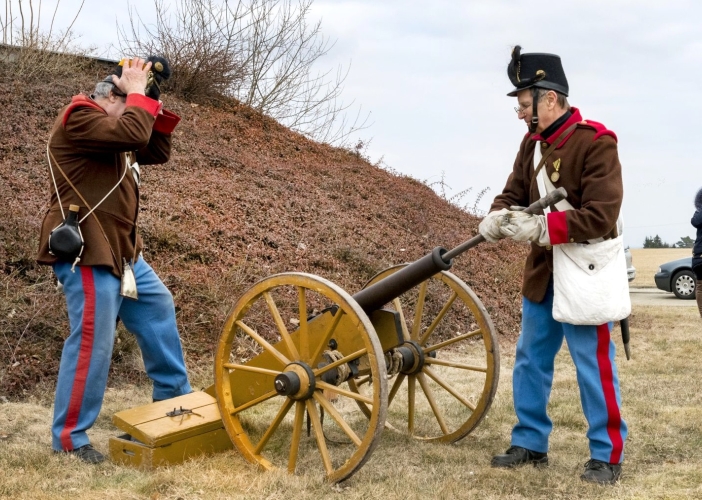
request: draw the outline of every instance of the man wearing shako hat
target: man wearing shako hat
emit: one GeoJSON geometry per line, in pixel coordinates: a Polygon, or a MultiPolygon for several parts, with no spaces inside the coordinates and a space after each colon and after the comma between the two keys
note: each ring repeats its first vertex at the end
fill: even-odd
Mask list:
{"type": "MultiPolygon", "coordinates": [[[[621,168],[618,156],[616,135],[599,123],[583,119],[579,110],[568,103],[569,86],[559,56],[545,53],[521,53],[521,46],[515,46],[508,68],[508,75],[515,88],[508,95],[517,99],[516,113],[529,129],[522,141],[513,168],[502,193],[495,198],[489,213],[480,224],[480,232],[490,243],[506,237],[532,243],[525,265],[522,292],[523,298],[522,331],[517,344],[513,380],[513,396],[517,422],[512,431],[511,445],[505,453],[493,457],[492,466],[510,468],[526,464],[543,465],[548,463],[548,441],[552,426],[547,407],[553,380],[554,360],[565,339],[576,368],[582,406],[588,425],[590,457],[580,478],[593,483],[610,484],[619,480],[627,426],[621,415],[621,402],[614,344],[609,335],[614,317],[599,325],[571,323],[554,319],[553,246],[616,239],[620,231],[618,221],[623,195],[621,168]],[[532,215],[519,211],[558,187],[565,187],[567,199],[539,214],[532,215]]],[[[566,292],[579,299],[579,290],[573,289],[566,292]]],[[[587,308],[588,297],[582,297],[583,308],[587,308]]],[[[602,264],[595,260],[592,267],[602,264]]]]}
{"type": "Polygon", "coordinates": [[[167,163],[171,150],[171,134],[181,118],[164,108],[160,99],[161,85],[172,73],[165,58],[153,56],[146,60],[135,58],[123,61],[113,74],[97,84],[92,95],[77,95],[60,113],[52,128],[47,148],[52,195],[41,229],[38,263],[52,266],[65,294],[70,324],[70,334],[64,343],[57,382],[52,429],[52,449],[58,453],[69,453],[88,463],[101,463],[105,457],[92,446],[86,432],[94,423],[100,411],[106,386],[115,334],[116,320],[120,320],[136,338],[142,353],[146,372],[153,382],[153,400],[164,400],[191,392],[176,322],[173,297],[141,254],[143,242],[136,229],[139,206],[140,165],[167,163]],[[61,228],[72,220],[79,247],[74,249],[58,236],[61,228]]]}

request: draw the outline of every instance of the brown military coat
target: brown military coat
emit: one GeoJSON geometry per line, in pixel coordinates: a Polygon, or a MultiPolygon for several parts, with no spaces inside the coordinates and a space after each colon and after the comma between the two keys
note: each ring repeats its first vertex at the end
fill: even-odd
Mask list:
{"type": "MultiPolygon", "coordinates": [[[[161,103],[139,94],[130,94],[127,98],[125,111],[120,118],[109,117],[103,109],[85,95],[73,96],[72,103],[62,109],[52,128],[49,143],[51,165],[64,213],[71,204],[80,205],[79,220],[90,211],[59,171],[59,166],[92,209],[123,178],[117,187],[80,226],[85,242],[85,248],[79,265],[109,267],[116,276],[121,276],[123,257],[128,261],[136,258],[142,247],[142,241],[136,230],[139,201],[138,187],[130,170],[124,175],[128,152],[140,165],[165,163],[169,159],[171,147],[171,133],[181,118],[165,109],[160,115],[161,103]]],[[[49,233],[63,221],[55,187],[50,179],[50,205],[42,224],[37,262],[41,264],[54,264],[58,259],[49,253],[48,244],[49,233]]]]}
{"type": "MultiPolygon", "coordinates": [[[[513,169],[501,194],[495,198],[490,211],[497,210],[515,205],[527,206],[540,198],[537,183],[534,178],[534,147],[541,147],[544,152],[571,124],[578,123],[574,131],[561,142],[546,161],[544,168],[550,179],[555,170],[554,163],[560,160],[558,181],[552,183],[557,187],[564,187],[568,194],[567,201],[576,209],[559,212],[553,208],[547,219],[552,244],[572,242],[581,242],[600,237],[610,238],[616,236],[616,224],[622,203],[623,189],[620,163],[618,157],[616,136],[599,123],[588,121],[584,124],[579,111],[571,107],[572,116],[545,141],[538,135],[527,134],[522,141],[513,169]]],[[[552,248],[545,248],[532,243],[525,267],[522,294],[532,302],[542,302],[553,270],[552,248]]]]}

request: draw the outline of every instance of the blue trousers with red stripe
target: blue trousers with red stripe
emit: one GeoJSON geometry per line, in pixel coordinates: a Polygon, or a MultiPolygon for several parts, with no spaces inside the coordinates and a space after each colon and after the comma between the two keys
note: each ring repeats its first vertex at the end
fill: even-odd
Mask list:
{"type": "Polygon", "coordinates": [[[116,322],[118,316],[127,329],[134,334],[141,350],[147,374],[153,382],[153,399],[166,399],[191,392],[176,323],[175,310],[172,296],[153,269],[140,257],[134,267],[139,299],[135,301],[120,296],[120,280],[104,267],[77,266],[71,273],[71,264],[61,262],[54,265],[54,271],[64,288],[71,330],[64,344],[59,369],[52,428],[52,447],[56,450],[72,450],[90,443],[86,431],[93,425],[99,414],[106,386],[114,341],[116,322]]]}
{"type": "Polygon", "coordinates": [[[547,413],[547,406],[553,382],[554,360],[565,338],[575,366],[582,407],[589,427],[587,432],[591,458],[610,463],[620,463],[623,459],[623,445],[627,435],[627,426],[620,413],[621,401],[617,368],[614,360],[615,348],[610,336],[611,323],[598,326],[575,325],[557,322],[552,316],[553,288],[551,284],[542,303],[534,303],[523,297],[522,332],[517,344],[515,367],[513,373],[513,399],[518,422],[513,429],[511,444],[539,452],[547,452],[549,435],[552,429],[552,422],[547,413]]]}

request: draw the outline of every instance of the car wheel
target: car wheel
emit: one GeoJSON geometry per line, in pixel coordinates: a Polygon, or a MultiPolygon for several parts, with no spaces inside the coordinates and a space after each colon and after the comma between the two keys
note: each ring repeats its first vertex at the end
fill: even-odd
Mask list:
{"type": "Polygon", "coordinates": [[[692,271],[688,270],[684,270],[674,275],[671,288],[674,294],[680,299],[695,299],[695,292],[696,278],[692,271]]]}

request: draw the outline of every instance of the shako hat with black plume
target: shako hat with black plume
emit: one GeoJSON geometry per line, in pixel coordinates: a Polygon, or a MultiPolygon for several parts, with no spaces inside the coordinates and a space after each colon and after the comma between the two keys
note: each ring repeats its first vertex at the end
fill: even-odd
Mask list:
{"type": "Polygon", "coordinates": [[[521,53],[521,46],[517,45],[513,49],[507,71],[509,78],[515,89],[506,95],[515,97],[519,91],[530,88],[539,88],[553,90],[562,94],[568,96],[569,87],[560,57],[554,54],[544,53],[521,53]]]}

